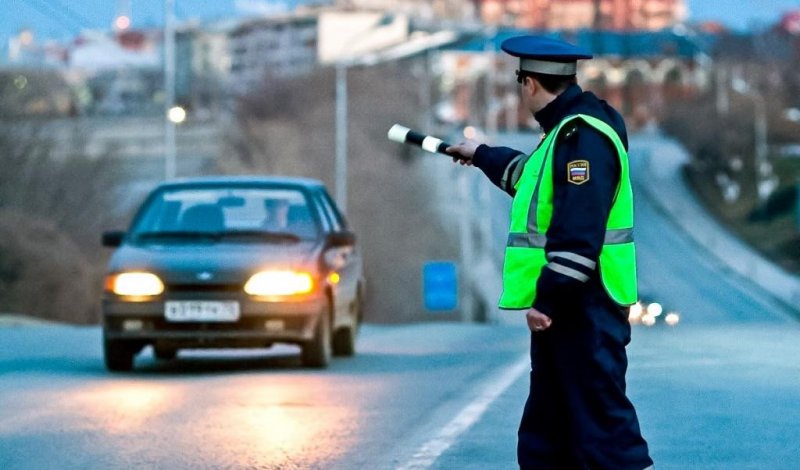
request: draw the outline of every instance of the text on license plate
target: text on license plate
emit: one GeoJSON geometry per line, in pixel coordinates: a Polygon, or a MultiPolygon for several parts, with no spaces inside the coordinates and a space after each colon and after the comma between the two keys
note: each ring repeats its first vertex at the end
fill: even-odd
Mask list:
{"type": "Polygon", "coordinates": [[[167,301],[165,304],[165,318],[170,321],[196,321],[219,322],[233,322],[238,320],[240,316],[240,310],[239,303],[235,301],[167,301]]]}

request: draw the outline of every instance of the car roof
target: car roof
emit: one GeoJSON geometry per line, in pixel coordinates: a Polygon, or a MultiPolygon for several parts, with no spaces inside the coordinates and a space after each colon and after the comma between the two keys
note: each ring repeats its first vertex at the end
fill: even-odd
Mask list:
{"type": "Polygon", "coordinates": [[[203,177],[180,178],[161,183],[156,189],[169,189],[189,187],[214,187],[222,185],[239,186],[250,186],[254,185],[275,186],[301,186],[310,189],[324,187],[324,183],[319,180],[308,178],[280,176],[209,176],[203,177]]]}

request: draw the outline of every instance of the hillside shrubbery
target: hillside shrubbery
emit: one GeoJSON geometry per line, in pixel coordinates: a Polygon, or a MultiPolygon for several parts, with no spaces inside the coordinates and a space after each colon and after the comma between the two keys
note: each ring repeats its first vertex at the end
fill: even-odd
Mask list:
{"type": "MultiPolygon", "coordinates": [[[[732,94],[729,113],[719,116],[714,105],[714,97],[709,94],[696,100],[673,103],[663,124],[664,130],[682,143],[692,156],[692,160],[685,170],[688,182],[711,213],[745,241],[788,271],[800,274],[800,222],[797,218],[797,186],[800,175],[800,161],[771,154],[769,158],[779,185],[768,198],[760,201],[756,189],[756,171],[754,153],[753,108],[749,99],[732,94]]],[[[767,97],[774,102],[768,108],[770,114],[769,141],[772,148],[800,140],[800,126],[785,121],[780,114],[785,103],[778,96],[767,97]]]]}
{"type": "MultiPolygon", "coordinates": [[[[432,207],[428,188],[419,176],[414,160],[399,158],[397,145],[389,143],[385,134],[394,122],[415,125],[424,110],[420,108],[418,78],[412,75],[408,61],[371,68],[351,70],[348,74],[349,111],[349,167],[348,218],[359,239],[363,252],[368,283],[366,317],[367,321],[388,322],[423,320],[421,273],[423,262],[432,259],[454,259],[458,252],[456,237],[442,226],[432,207]]],[[[335,157],[334,84],[333,70],[321,70],[307,78],[292,81],[266,82],[261,90],[241,99],[236,122],[230,123],[226,145],[228,149],[219,160],[220,171],[232,174],[275,174],[305,176],[323,180],[333,194],[335,157]]]]}
{"type": "Polygon", "coordinates": [[[52,139],[52,122],[30,122],[1,121],[0,126],[0,312],[29,314],[44,318],[80,323],[94,323],[98,321],[103,272],[107,254],[99,245],[100,232],[119,218],[114,212],[114,190],[119,180],[109,159],[93,160],[82,155],[80,143],[69,149],[59,149],[62,158],[55,158],[53,150],[58,143],[52,139]]]}
{"type": "MultiPolygon", "coordinates": [[[[76,124],[72,121],[32,123],[0,122],[0,312],[13,312],[78,323],[97,323],[107,251],[98,244],[102,230],[125,226],[130,214],[119,214],[115,196],[126,181],[111,157],[92,160],[82,155],[80,144],[55,159],[53,135],[48,126],[76,124]]],[[[428,188],[419,176],[414,160],[398,156],[398,146],[387,141],[386,130],[396,122],[415,125],[423,110],[419,105],[419,79],[410,70],[410,61],[349,71],[349,183],[348,218],[360,241],[368,279],[366,317],[367,321],[392,322],[423,320],[421,270],[426,259],[455,259],[457,252],[456,238],[443,227],[431,207],[428,188]]],[[[268,80],[260,90],[240,99],[234,112],[219,118],[226,137],[216,164],[219,174],[275,174],[314,177],[322,180],[334,191],[334,71],[322,69],[309,76],[286,81],[268,80]]]]}

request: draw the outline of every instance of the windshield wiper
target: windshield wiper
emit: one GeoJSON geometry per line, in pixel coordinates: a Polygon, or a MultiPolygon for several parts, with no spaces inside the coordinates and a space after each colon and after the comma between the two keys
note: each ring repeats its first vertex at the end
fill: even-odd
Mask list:
{"type": "Polygon", "coordinates": [[[221,236],[219,232],[186,231],[153,231],[151,232],[143,232],[134,234],[136,238],[142,240],[152,239],[171,238],[191,239],[200,238],[209,239],[207,238],[217,239],[221,236]]]}
{"type": "Polygon", "coordinates": [[[220,232],[219,235],[222,238],[231,238],[235,237],[248,238],[257,238],[272,241],[283,241],[298,242],[302,240],[302,238],[294,233],[286,232],[279,232],[259,230],[236,230],[232,231],[228,231],[220,232]]]}

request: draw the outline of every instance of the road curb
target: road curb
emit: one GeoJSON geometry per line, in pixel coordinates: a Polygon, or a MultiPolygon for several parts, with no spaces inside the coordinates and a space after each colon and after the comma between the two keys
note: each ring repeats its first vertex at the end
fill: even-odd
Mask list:
{"type": "Polygon", "coordinates": [[[696,199],[691,189],[683,177],[683,168],[689,159],[687,152],[675,140],[663,136],[659,136],[670,144],[666,149],[659,149],[657,154],[646,144],[647,132],[631,138],[632,158],[643,158],[643,164],[639,167],[645,175],[636,179],[636,188],[644,193],[677,225],[697,243],[715,257],[717,261],[742,277],[755,284],[791,309],[796,314],[800,314],[796,305],[800,305],[800,278],[786,272],[739,239],[716,221],[696,199]]]}

